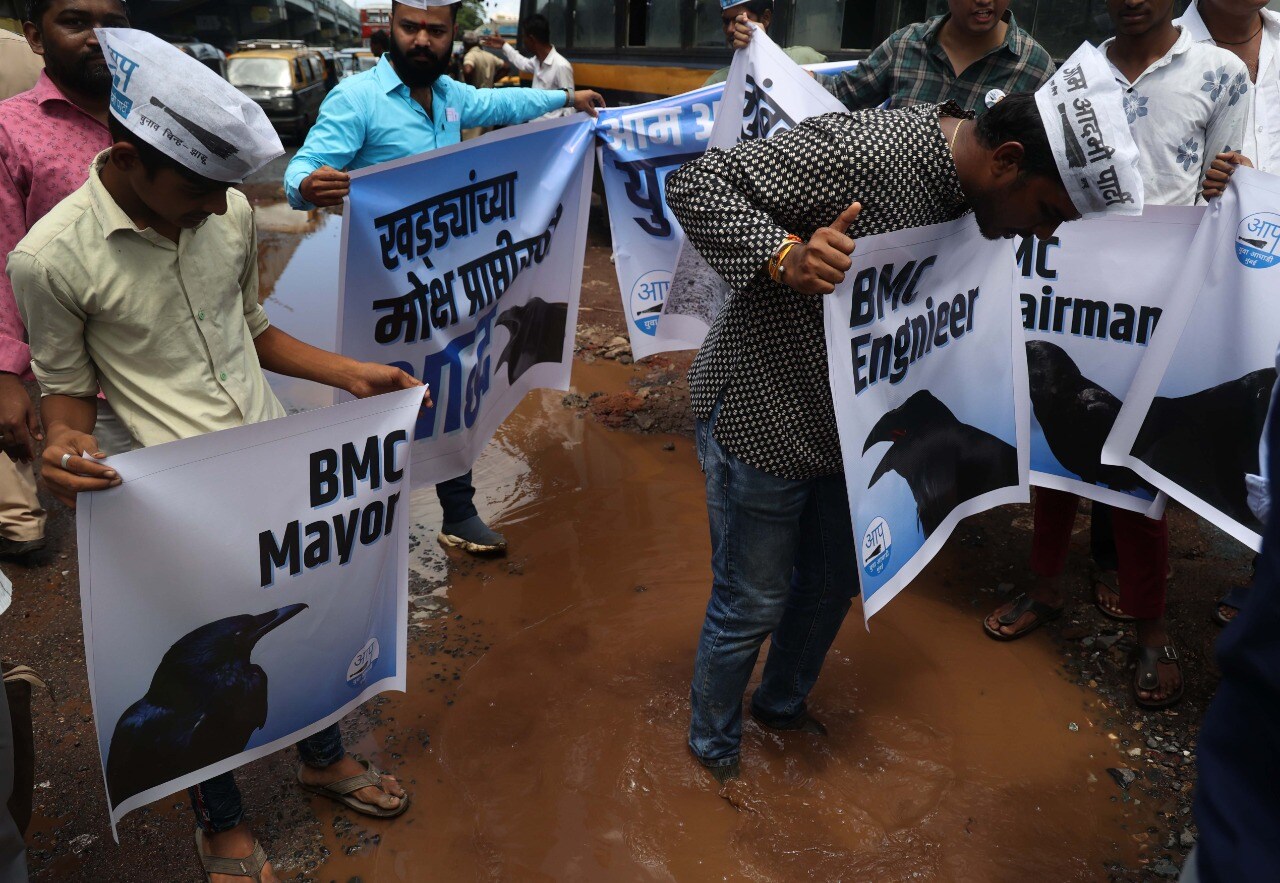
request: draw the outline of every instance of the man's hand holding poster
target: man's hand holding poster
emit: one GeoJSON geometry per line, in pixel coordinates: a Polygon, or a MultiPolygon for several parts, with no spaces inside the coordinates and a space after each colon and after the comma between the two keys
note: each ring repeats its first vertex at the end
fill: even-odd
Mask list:
{"type": "Polygon", "coordinates": [[[79,496],[77,525],[85,642],[91,694],[113,825],[128,811],[279,749],[322,729],[379,691],[404,689],[407,616],[409,440],[424,394],[417,388],[112,456],[109,461],[124,481],[119,487],[79,496]]]}
{"type": "Polygon", "coordinates": [[[429,385],[437,407],[422,414],[415,431],[412,456],[416,483],[437,483],[467,472],[495,430],[531,388],[568,388],[584,256],[592,164],[592,120],[581,115],[520,126],[475,142],[354,172],[345,213],[338,341],[341,353],[353,358],[396,365],[429,385]]]}
{"type": "Polygon", "coordinates": [[[1148,206],[1142,216],[1092,219],[1064,225],[1048,240],[1021,239],[1016,250],[1016,283],[1025,334],[1031,397],[1031,483],[1158,517],[1165,502],[1145,479],[1122,467],[1101,465],[1102,447],[1115,422],[1141,360],[1156,337],[1157,326],[1184,270],[1183,259],[1195,234],[1203,208],[1148,206]],[[1131,256],[1141,256],[1141,273],[1126,271],[1131,256]]]}
{"type": "Polygon", "coordinates": [[[866,618],[879,611],[925,567],[961,518],[1001,504],[1028,500],[1028,398],[1021,323],[1013,298],[1009,242],[984,240],[971,215],[949,223],[859,239],[846,279],[824,303],[830,379],[845,468],[866,618]]]}
{"type": "Polygon", "coordinates": [[[1262,523],[1249,505],[1249,476],[1259,474],[1259,446],[1276,378],[1275,359],[1280,333],[1280,309],[1275,298],[1280,271],[1280,178],[1240,167],[1221,197],[1211,202],[1192,243],[1180,262],[1182,272],[1160,323],[1161,330],[1144,357],[1114,429],[1103,450],[1102,462],[1126,467],[1252,548],[1260,548],[1262,523]]]}

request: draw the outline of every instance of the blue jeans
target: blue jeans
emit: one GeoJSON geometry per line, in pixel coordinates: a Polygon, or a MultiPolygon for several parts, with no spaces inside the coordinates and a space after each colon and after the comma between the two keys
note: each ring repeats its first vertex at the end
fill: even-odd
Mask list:
{"type": "MultiPolygon", "coordinates": [[[[241,795],[232,772],[227,772],[187,789],[200,828],[209,835],[229,830],[239,824],[243,818],[241,795]]],[[[315,768],[323,768],[334,765],[346,755],[338,723],[336,723],[297,743],[297,747],[302,763],[315,768]]]]}
{"type": "Polygon", "coordinates": [[[478,514],[473,502],[475,490],[472,480],[472,471],[469,470],[461,476],[436,484],[436,491],[443,510],[443,523],[452,525],[466,520],[478,514]]]}
{"type": "Polygon", "coordinates": [[[696,443],[705,478],[711,537],[713,584],[697,652],[691,695],[690,748],[705,766],[725,766],[737,760],[741,735],[743,696],[765,637],[772,638],[760,686],[752,697],[752,712],[769,724],[784,725],[806,713],[806,700],[856,592],[855,550],[844,475],[838,474],[800,481],[781,478],[751,467],[723,448],[713,435],[715,411],[709,420],[696,422],[696,443]]]}

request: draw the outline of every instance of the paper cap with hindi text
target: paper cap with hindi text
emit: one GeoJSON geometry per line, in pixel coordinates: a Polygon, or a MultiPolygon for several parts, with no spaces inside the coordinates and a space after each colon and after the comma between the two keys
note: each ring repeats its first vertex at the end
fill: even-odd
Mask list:
{"type": "Polygon", "coordinates": [[[1084,218],[1106,214],[1141,215],[1144,201],[1143,183],[1138,165],[1139,151],[1129,129],[1123,103],[1123,93],[1103,53],[1089,43],[1084,43],[1058,69],[1052,78],[1035,93],[1036,103],[1064,185],[1073,203],[1084,218]]]}
{"type": "Polygon", "coordinates": [[[155,148],[200,175],[223,183],[238,183],[285,152],[282,143],[261,107],[197,60],[148,32],[123,28],[99,28],[96,32],[112,76],[110,112],[121,124],[155,148]]]}
{"type": "Polygon", "coordinates": [[[419,9],[425,9],[433,7],[446,7],[462,1],[460,0],[395,0],[403,5],[419,9]]]}

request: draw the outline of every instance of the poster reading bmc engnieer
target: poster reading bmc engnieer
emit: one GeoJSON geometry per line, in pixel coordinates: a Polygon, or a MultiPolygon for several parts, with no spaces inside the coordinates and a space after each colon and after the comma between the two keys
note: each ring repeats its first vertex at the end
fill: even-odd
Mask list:
{"type": "Polygon", "coordinates": [[[971,214],[951,222],[859,239],[845,282],[824,302],[829,373],[843,456],[865,617],[877,613],[927,565],[961,519],[1001,504],[1028,501],[1029,444],[1027,381],[1020,316],[1014,302],[1009,242],[985,240],[971,214]]]}

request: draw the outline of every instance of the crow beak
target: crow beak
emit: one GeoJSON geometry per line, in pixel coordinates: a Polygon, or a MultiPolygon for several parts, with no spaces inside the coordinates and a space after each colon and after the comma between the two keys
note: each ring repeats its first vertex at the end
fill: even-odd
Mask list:
{"type": "Polygon", "coordinates": [[[256,627],[253,640],[259,640],[268,633],[306,609],[308,605],[301,603],[290,605],[255,616],[256,627]]]}
{"type": "Polygon", "coordinates": [[[872,429],[866,438],[862,452],[864,456],[873,445],[884,442],[890,442],[894,441],[891,431],[892,424],[890,419],[892,411],[882,417],[872,429]]]}
{"type": "Polygon", "coordinates": [[[877,466],[868,483],[867,487],[870,488],[876,484],[880,478],[888,472],[892,471],[893,468],[889,461],[893,453],[892,447],[885,454],[877,466]]]}

